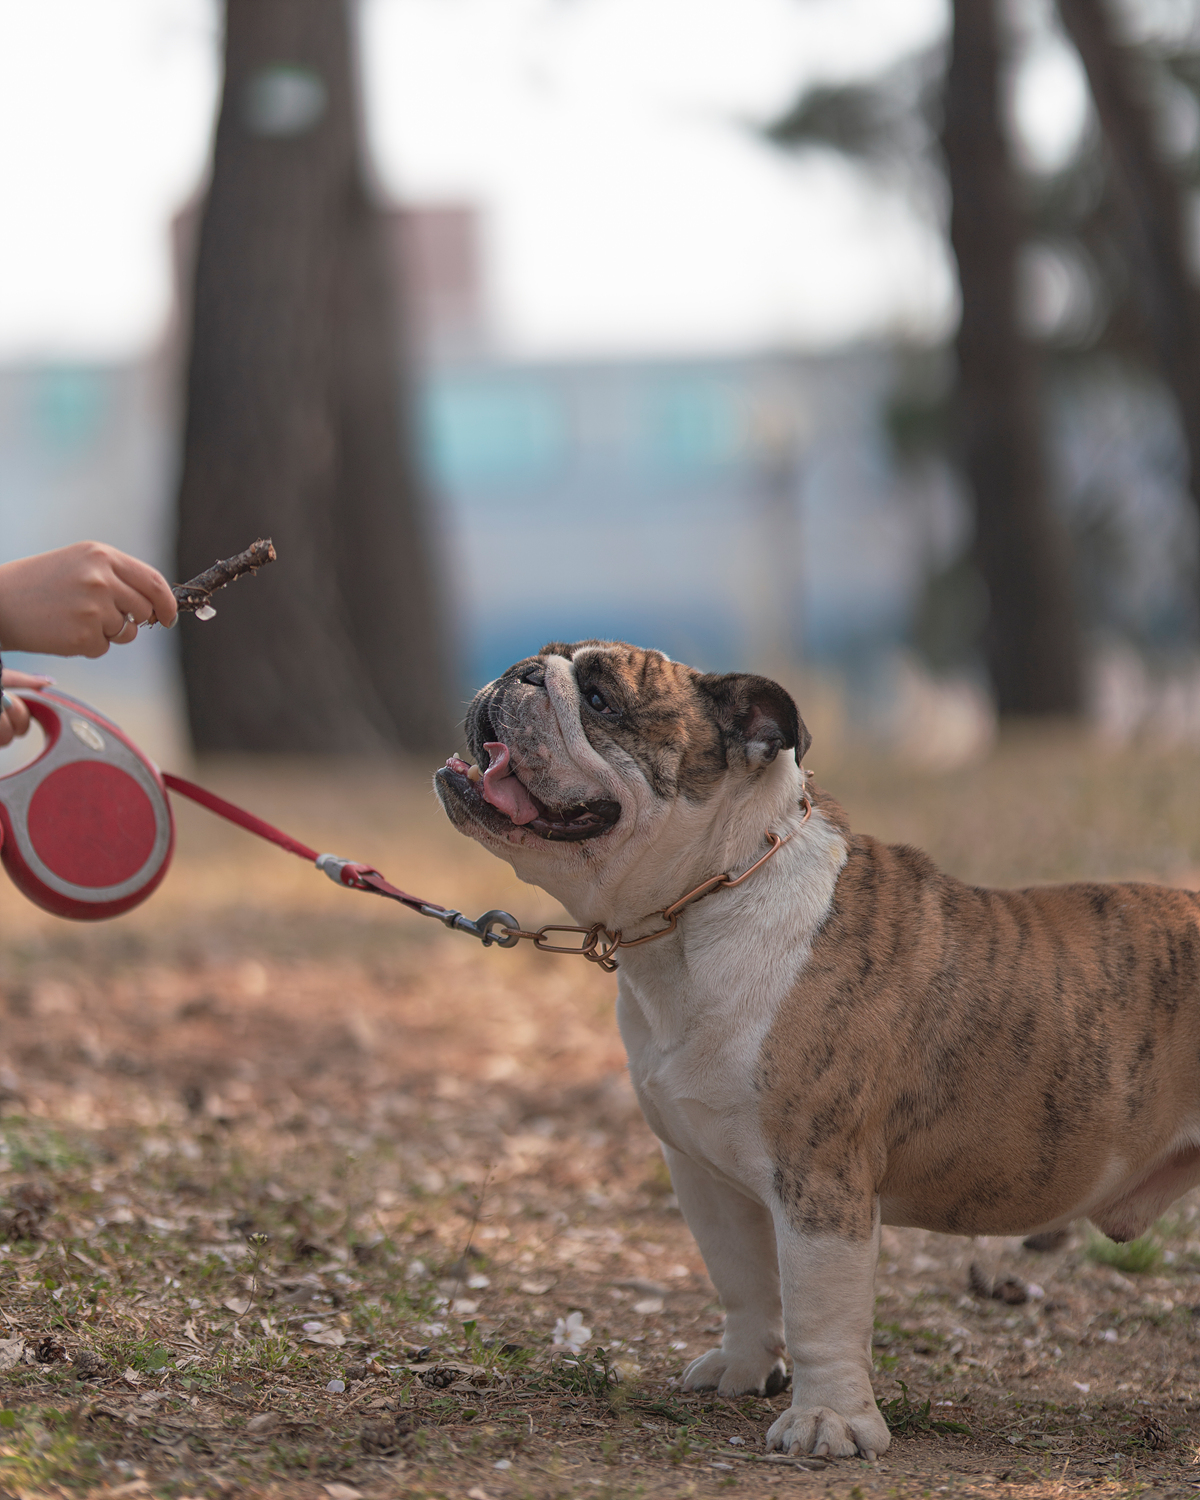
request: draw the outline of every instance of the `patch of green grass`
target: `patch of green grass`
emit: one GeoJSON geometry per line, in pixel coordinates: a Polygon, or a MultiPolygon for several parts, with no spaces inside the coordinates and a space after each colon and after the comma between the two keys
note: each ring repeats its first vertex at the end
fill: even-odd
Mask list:
{"type": "Polygon", "coordinates": [[[923,1404],[918,1405],[910,1400],[908,1386],[902,1381],[898,1381],[902,1395],[880,1405],[880,1409],[889,1430],[894,1435],[907,1436],[925,1432],[955,1433],[971,1436],[971,1429],[965,1424],[931,1417],[931,1400],[927,1398],[923,1404]]]}
{"type": "Polygon", "coordinates": [[[152,1338],[132,1339],[106,1337],[98,1330],[99,1336],[96,1341],[97,1350],[118,1372],[128,1367],[141,1374],[156,1375],[173,1366],[175,1357],[173,1352],[152,1338]]]}
{"type": "Polygon", "coordinates": [[[1155,1272],[1162,1266],[1163,1252],[1157,1240],[1147,1235],[1122,1244],[1099,1234],[1093,1234],[1087,1246],[1086,1254],[1094,1263],[1111,1267],[1125,1274],[1147,1274],[1155,1272]]]}
{"type": "Polygon", "coordinates": [[[6,1158],[11,1168],[18,1172],[40,1171],[57,1172],[88,1164],[89,1154],[76,1143],[69,1141],[61,1131],[43,1121],[16,1116],[6,1116],[0,1123],[0,1157],[6,1158]]]}
{"type": "Polygon", "coordinates": [[[576,1360],[556,1359],[539,1379],[529,1381],[536,1388],[559,1391],[564,1394],[602,1399],[612,1401],[620,1385],[620,1378],[606,1349],[598,1348],[576,1360]]]}
{"type": "Polygon", "coordinates": [[[0,1487],[20,1493],[42,1490],[48,1485],[68,1484],[73,1487],[90,1488],[100,1477],[99,1455],[94,1445],[81,1437],[68,1416],[52,1408],[28,1412],[0,1411],[0,1487]]]}

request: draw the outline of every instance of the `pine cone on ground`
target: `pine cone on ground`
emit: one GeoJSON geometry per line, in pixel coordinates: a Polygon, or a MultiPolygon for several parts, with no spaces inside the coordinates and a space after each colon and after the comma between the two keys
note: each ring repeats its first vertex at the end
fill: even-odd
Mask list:
{"type": "Polygon", "coordinates": [[[407,1417],[399,1416],[366,1422],[361,1429],[360,1442],[364,1454],[372,1456],[386,1456],[401,1452],[411,1456],[413,1448],[411,1428],[407,1417]]]}
{"type": "Polygon", "coordinates": [[[1170,1445],[1170,1435],[1164,1423],[1158,1417],[1149,1417],[1142,1425],[1139,1432],[1139,1440],[1147,1447],[1153,1449],[1161,1449],[1170,1445]]]}
{"type": "Polygon", "coordinates": [[[91,1350],[83,1349],[77,1353],[72,1364],[72,1371],[77,1379],[84,1380],[100,1378],[112,1372],[111,1368],[103,1358],[91,1350]]]}

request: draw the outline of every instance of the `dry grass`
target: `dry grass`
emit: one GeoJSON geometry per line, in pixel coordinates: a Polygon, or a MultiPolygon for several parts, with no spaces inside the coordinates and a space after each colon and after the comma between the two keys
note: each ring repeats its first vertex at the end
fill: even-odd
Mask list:
{"type": "MultiPolygon", "coordinates": [[[[814,1490],[848,1498],[932,1493],[1051,1496],[1083,1488],[1195,1495],[1200,1415],[1193,1305],[1200,1302],[1200,1227],[1190,1202],[1161,1227],[1143,1273],[1091,1250],[1086,1234],[1051,1254],[887,1230],[879,1286],[876,1387],[898,1434],[885,1460],[796,1467],[759,1457],[775,1402],[681,1397],[668,1383],[685,1360],[715,1340],[721,1313],[627,1085],[611,1012],[612,979],[579,962],[481,948],[379,901],[336,891],[305,866],[185,806],[176,865],[163,890],[141,911],[96,929],[55,922],[0,888],[0,1191],[10,1216],[0,1266],[0,1335],[53,1358],[0,1372],[0,1489],[13,1494],[237,1495],[362,1496],[672,1496],[814,1490]],[[968,1291],[970,1261],[982,1276],[1037,1283],[1044,1295],[1012,1306],[968,1291]],[[556,1323],[579,1310],[593,1337],[576,1364],[551,1342],[556,1323]]],[[[867,760],[817,768],[864,829],[922,844],[957,874],[993,882],[1129,874],[1175,881],[1200,868],[1200,759],[1170,754],[1115,758],[1066,735],[1012,738],[984,766],[938,778],[867,760]]],[[[475,912],[497,905],[545,921],[555,907],[445,826],[422,776],[362,768],[211,765],[201,779],[323,847],[373,861],[404,886],[475,912]]]]}

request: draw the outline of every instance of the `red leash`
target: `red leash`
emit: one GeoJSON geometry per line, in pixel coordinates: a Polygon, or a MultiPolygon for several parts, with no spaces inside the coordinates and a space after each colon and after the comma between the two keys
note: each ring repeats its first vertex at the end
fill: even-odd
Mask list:
{"type": "Polygon", "coordinates": [[[185,779],[160,772],[114,722],[85,703],[51,686],[20,694],[46,737],[42,753],[24,767],[0,778],[0,861],[20,890],[43,909],[70,919],[99,920],[131,910],[158,888],[168,869],[174,846],[174,825],[166,789],[184,796],[251,833],[315,865],[339,886],[380,895],[493,946],[513,947],[520,941],[520,925],[510,913],[490,910],[474,922],[458,911],[400,890],[369,865],[318,852],[251,813],[185,779]]]}
{"type": "MultiPolygon", "coordinates": [[[[579,956],[610,970],[616,967],[616,951],[668,936],[685,906],[720,888],[737,886],[764,865],[788,840],[767,830],[768,851],[740,875],[714,875],[658,914],[667,925],[630,941],[598,922],[587,928],[553,923],[528,932],[505,910],[490,910],[474,921],[461,912],[398,889],[372,866],[317,851],[246,810],[181,777],[159,771],[111,720],[81,701],[49,686],[20,695],[45,734],[45,748],[31,763],[0,778],[0,861],[19,889],[36,904],[55,915],[80,920],[98,920],[131,910],[158,888],[166,873],[174,847],[175,830],[167,790],[176,792],[239,827],[314,865],[340,886],[379,895],[490,945],[510,948],[527,939],[540,951],[579,956]],[[569,934],[579,941],[569,945],[558,940],[569,934]]],[[[805,794],[806,820],[812,809],[805,794]]]]}
{"type": "Polygon", "coordinates": [[[398,902],[419,914],[435,918],[449,928],[480,938],[485,946],[513,947],[520,939],[512,929],[520,929],[517,920],[507,912],[492,910],[473,921],[458,911],[407,893],[391,884],[373,867],[330,854],[321,854],[266,821],[184,778],[164,772],[161,779],[166,787],[249,832],[315,865],[338,885],[380,895],[398,902]],[[497,926],[506,930],[501,935],[496,933],[497,926]]]}

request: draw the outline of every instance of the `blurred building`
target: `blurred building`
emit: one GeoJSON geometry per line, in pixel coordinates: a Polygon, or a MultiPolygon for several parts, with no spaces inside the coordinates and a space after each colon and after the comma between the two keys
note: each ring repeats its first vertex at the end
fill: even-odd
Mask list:
{"type": "Polygon", "coordinates": [[[891,365],[884,350],[864,349],[841,355],[550,363],[456,362],[429,369],[423,391],[423,444],[428,472],[440,501],[471,682],[486,680],[548,639],[615,636],[659,646],[673,656],[714,668],[792,664],[800,654],[827,662],[902,638],[925,564],[923,530],[912,525],[910,496],[895,482],[880,416],[891,365]]]}

